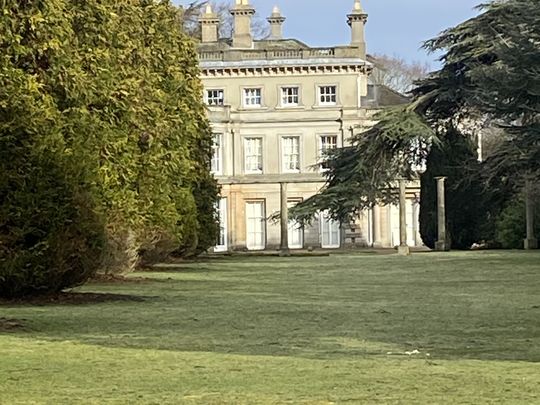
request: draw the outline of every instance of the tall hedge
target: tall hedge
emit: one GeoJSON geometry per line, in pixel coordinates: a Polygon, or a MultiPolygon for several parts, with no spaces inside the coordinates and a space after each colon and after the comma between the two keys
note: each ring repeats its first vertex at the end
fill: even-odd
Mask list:
{"type": "Polygon", "coordinates": [[[421,176],[421,196],[419,221],[422,240],[426,246],[433,248],[438,238],[437,207],[437,186],[435,177],[446,176],[445,186],[446,190],[446,204],[447,236],[453,249],[468,249],[474,243],[484,238],[487,218],[486,199],[480,178],[474,174],[479,174],[481,165],[477,160],[476,147],[474,143],[454,128],[450,128],[442,139],[441,143],[434,144],[428,156],[426,170],[421,176]]]}
{"type": "Polygon", "coordinates": [[[217,230],[215,223],[215,203],[218,193],[216,182],[209,173],[211,150],[211,133],[201,98],[202,91],[194,43],[182,32],[179,10],[168,1],[140,0],[69,0],[31,1],[5,0],[1,17],[0,62],[0,294],[8,287],[7,275],[25,285],[12,295],[34,291],[56,290],[82,282],[100,266],[110,271],[123,271],[135,268],[142,250],[150,251],[159,246],[167,246],[166,253],[192,243],[192,251],[205,249],[213,244],[217,230]],[[74,273],[57,283],[51,272],[74,273]]]}
{"type": "Polygon", "coordinates": [[[216,227],[202,222],[215,223],[214,203],[217,199],[217,185],[208,172],[211,153],[211,134],[201,96],[202,92],[195,46],[182,31],[179,10],[166,1],[122,1],[72,0],[79,12],[74,21],[79,47],[93,51],[80,54],[84,77],[88,79],[87,84],[92,90],[92,98],[87,104],[93,117],[97,117],[93,134],[96,152],[99,157],[99,185],[102,203],[108,215],[107,228],[109,241],[106,268],[112,271],[126,271],[135,267],[140,249],[148,252],[166,246],[164,253],[197,241],[192,250],[209,248],[208,239],[215,241],[216,227]],[[204,201],[197,200],[201,186],[205,190],[204,201]]]}
{"type": "Polygon", "coordinates": [[[94,187],[93,171],[86,158],[89,153],[70,137],[70,124],[59,107],[59,99],[49,86],[50,76],[58,76],[71,68],[72,53],[69,46],[64,46],[74,36],[69,23],[65,18],[63,1],[52,0],[47,2],[8,2],[1,16],[0,57],[0,296],[9,297],[55,292],[84,282],[95,273],[101,263],[100,259],[104,243],[103,221],[94,187]]]}

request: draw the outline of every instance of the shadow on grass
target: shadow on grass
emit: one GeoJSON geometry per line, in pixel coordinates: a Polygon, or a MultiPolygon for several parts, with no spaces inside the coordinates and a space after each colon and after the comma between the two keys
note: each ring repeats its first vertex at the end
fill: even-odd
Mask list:
{"type": "Polygon", "coordinates": [[[122,301],[125,302],[146,302],[157,297],[140,296],[120,294],[106,293],[76,292],[63,292],[57,294],[8,300],[4,299],[0,299],[0,306],[38,306],[61,305],[83,305],[122,301]]]}
{"type": "Polygon", "coordinates": [[[114,347],[128,347],[193,352],[230,353],[248,355],[292,356],[318,359],[397,355],[416,350],[440,359],[460,359],[540,361],[540,310],[537,256],[460,255],[421,255],[409,258],[383,257],[331,257],[305,261],[265,258],[187,263],[179,268],[144,274],[156,282],[90,285],[88,294],[104,298],[99,305],[73,306],[59,300],[53,310],[36,310],[30,306],[8,308],[10,317],[29,320],[32,331],[23,337],[56,340],[77,340],[83,343],[114,347]],[[150,292],[156,299],[144,297],[150,292]]]}
{"type": "Polygon", "coordinates": [[[10,319],[2,317],[0,317],[0,333],[3,332],[13,332],[24,329],[24,325],[25,319],[10,319]]]}

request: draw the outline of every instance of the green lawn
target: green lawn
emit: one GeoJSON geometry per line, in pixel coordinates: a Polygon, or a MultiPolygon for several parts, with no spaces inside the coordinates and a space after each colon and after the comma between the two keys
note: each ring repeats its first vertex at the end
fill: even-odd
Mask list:
{"type": "Polygon", "coordinates": [[[0,404],[36,403],[255,404],[349,404],[360,403],[417,404],[540,403],[540,253],[512,252],[479,252],[475,253],[422,253],[407,257],[364,254],[298,258],[252,257],[215,259],[134,275],[148,281],[117,284],[89,284],[79,291],[131,295],[146,299],[71,305],[0,305],[0,318],[19,319],[25,328],[0,331],[0,404]]]}

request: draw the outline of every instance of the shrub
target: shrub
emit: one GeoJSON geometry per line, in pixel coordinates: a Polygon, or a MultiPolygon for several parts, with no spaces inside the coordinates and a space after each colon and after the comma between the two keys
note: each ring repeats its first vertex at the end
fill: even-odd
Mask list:
{"type": "Polygon", "coordinates": [[[94,210],[95,204],[90,193],[82,189],[66,173],[66,169],[55,162],[52,156],[41,156],[22,162],[13,155],[6,161],[6,153],[0,153],[0,170],[7,180],[0,182],[0,296],[9,298],[58,292],[66,288],[79,285],[95,274],[101,263],[101,254],[104,244],[103,224],[99,215],[94,210]]]}
{"type": "Polygon", "coordinates": [[[81,284],[94,274],[101,263],[101,254],[104,242],[104,229],[94,187],[95,182],[91,162],[95,159],[88,149],[82,147],[88,138],[80,120],[70,122],[63,108],[62,98],[67,97],[67,89],[61,90],[51,85],[51,78],[65,79],[71,74],[74,64],[70,39],[72,35],[66,16],[65,3],[61,0],[53,0],[46,2],[23,2],[12,0],[4,3],[4,10],[11,11],[0,15],[2,57],[0,61],[0,296],[9,297],[50,293],[81,284]]]}
{"type": "MultiPolygon", "coordinates": [[[[507,249],[522,249],[524,246],[524,240],[526,237],[526,220],[525,203],[523,198],[515,198],[509,202],[509,203],[500,214],[496,222],[495,238],[502,248],[507,249]]],[[[535,234],[537,239],[540,239],[540,209],[536,209],[535,226],[535,234]]]]}

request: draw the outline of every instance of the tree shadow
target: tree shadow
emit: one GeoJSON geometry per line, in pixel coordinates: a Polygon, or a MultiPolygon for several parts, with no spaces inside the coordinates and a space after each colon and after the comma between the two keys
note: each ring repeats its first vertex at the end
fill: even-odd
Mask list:
{"type": "Polygon", "coordinates": [[[107,293],[79,292],[62,292],[60,293],[47,295],[14,299],[7,300],[5,299],[0,299],[0,306],[40,306],[63,305],[80,305],[97,304],[111,302],[144,302],[157,297],[107,293]]]}
{"type": "Polygon", "coordinates": [[[13,332],[17,331],[22,330],[25,328],[24,322],[27,320],[23,319],[14,319],[2,317],[0,317],[0,333],[5,332],[13,332]]]}
{"type": "Polygon", "coordinates": [[[215,268],[207,263],[190,264],[180,271],[171,270],[170,277],[156,274],[154,282],[90,285],[97,291],[114,289],[114,294],[88,292],[86,302],[100,305],[73,306],[69,301],[56,300],[54,311],[34,311],[28,303],[22,309],[10,307],[10,317],[29,319],[33,337],[51,340],[77,340],[85,344],[175,351],[229,353],[249,355],[291,356],[318,359],[397,355],[406,356],[406,352],[430,353],[432,359],[465,359],[540,362],[540,329],[536,271],[526,263],[509,278],[508,262],[486,264],[485,271],[471,270],[475,263],[459,259],[431,271],[431,257],[420,262],[392,258],[376,259],[381,267],[365,269],[356,267],[358,258],[340,264],[331,257],[325,264],[334,267],[323,272],[311,262],[303,267],[292,261],[275,263],[269,268],[265,259],[250,264],[256,271],[240,262],[239,270],[217,263],[215,268]]]}

